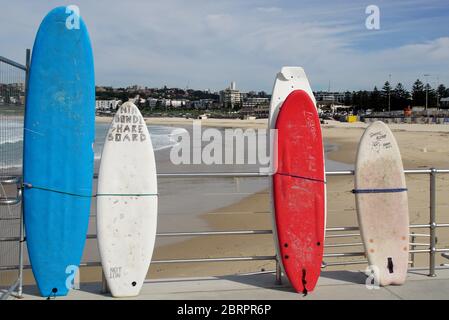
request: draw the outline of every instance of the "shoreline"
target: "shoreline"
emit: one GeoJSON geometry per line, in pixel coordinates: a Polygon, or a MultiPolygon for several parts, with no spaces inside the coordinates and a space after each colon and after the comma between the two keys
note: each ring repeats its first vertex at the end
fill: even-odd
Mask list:
{"type": "MultiPolygon", "coordinates": [[[[201,122],[201,125],[205,127],[228,128],[267,128],[268,124],[268,119],[245,120],[237,119],[219,119],[211,118],[199,120],[200,119],[189,119],[177,117],[143,117],[147,125],[158,125],[177,126],[175,125],[184,126],[192,126],[194,121],[201,122]]],[[[112,121],[112,116],[96,116],[95,121],[101,123],[108,123],[112,121]]]]}

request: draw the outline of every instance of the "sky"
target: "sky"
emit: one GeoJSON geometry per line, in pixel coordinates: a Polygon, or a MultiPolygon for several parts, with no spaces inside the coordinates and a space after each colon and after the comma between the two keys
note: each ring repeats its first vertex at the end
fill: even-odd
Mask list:
{"type": "Polygon", "coordinates": [[[302,66],[305,70],[313,90],[333,90],[371,90],[375,85],[381,88],[390,75],[393,85],[401,81],[409,90],[417,77],[425,82],[424,74],[429,74],[428,81],[434,87],[437,82],[449,85],[449,0],[374,0],[326,1],[236,0],[167,0],[159,1],[137,0],[82,0],[73,2],[32,0],[0,0],[0,55],[23,63],[26,48],[32,48],[37,29],[45,14],[56,6],[73,4],[78,6],[89,31],[94,52],[97,85],[118,87],[136,84],[151,87],[178,87],[217,91],[229,86],[231,81],[236,81],[238,90],[271,92],[276,74],[284,66],[302,66]],[[365,9],[372,4],[379,8],[379,29],[368,29],[365,24],[370,15],[365,9]]]}

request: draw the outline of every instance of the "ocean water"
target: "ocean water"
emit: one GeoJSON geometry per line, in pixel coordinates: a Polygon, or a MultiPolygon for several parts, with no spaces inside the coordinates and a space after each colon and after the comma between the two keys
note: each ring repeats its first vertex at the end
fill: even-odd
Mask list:
{"type": "MultiPolygon", "coordinates": [[[[186,129],[182,128],[166,126],[160,126],[148,125],[147,127],[150,133],[151,138],[154,151],[158,151],[170,148],[177,144],[177,136],[187,133],[186,129]]],[[[108,129],[110,124],[108,123],[98,123],[97,121],[95,128],[95,140],[94,147],[95,159],[98,160],[101,158],[101,154],[104,144],[108,129]]]]}
{"type": "MultiPolygon", "coordinates": [[[[19,115],[0,114],[0,172],[3,174],[14,174],[21,171],[22,163],[23,135],[23,116],[19,115]]],[[[188,131],[182,128],[163,126],[155,126],[149,125],[148,128],[151,136],[153,147],[156,151],[163,150],[171,147],[176,144],[176,137],[181,134],[188,131]]],[[[95,140],[94,147],[95,159],[98,160],[101,158],[101,154],[109,126],[109,123],[96,123],[95,130],[95,140]]]]}
{"type": "MultiPolygon", "coordinates": [[[[0,113],[0,174],[7,175],[20,173],[22,165],[23,131],[23,115],[0,113]]],[[[159,151],[171,148],[178,143],[179,136],[190,134],[188,130],[184,128],[165,126],[159,126],[149,125],[148,127],[151,137],[154,150],[159,151]]],[[[96,123],[95,130],[95,137],[94,150],[96,163],[101,158],[101,154],[109,126],[109,123],[96,123]]],[[[345,170],[352,169],[353,165],[347,165],[329,160],[326,160],[326,170],[345,170]]],[[[338,146],[332,145],[325,145],[325,154],[335,149],[338,146]]]]}

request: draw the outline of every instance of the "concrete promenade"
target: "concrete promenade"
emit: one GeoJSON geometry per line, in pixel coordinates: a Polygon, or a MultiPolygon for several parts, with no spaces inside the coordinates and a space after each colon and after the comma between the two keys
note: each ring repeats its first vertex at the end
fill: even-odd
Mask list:
{"type": "MultiPolygon", "coordinates": [[[[222,300],[234,299],[265,300],[288,300],[293,299],[298,300],[335,299],[344,300],[361,299],[365,300],[384,299],[392,300],[401,299],[449,299],[449,269],[437,269],[437,277],[427,277],[427,270],[409,270],[407,282],[402,286],[392,286],[369,290],[365,285],[366,277],[363,272],[351,271],[323,271],[315,291],[304,297],[294,292],[284,277],[282,285],[275,284],[275,273],[253,274],[215,277],[149,280],[144,284],[140,296],[131,299],[145,299],[168,300],[172,299],[189,300],[217,299],[222,300]]],[[[66,297],[58,297],[57,299],[89,300],[94,299],[114,299],[108,294],[101,294],[101,283],[82,283],[79,290],[74,290],[66,297]]],[[[24,291],[24,299],[44,299],[38,295],[36,286],[25,286],[24,291]]]]}

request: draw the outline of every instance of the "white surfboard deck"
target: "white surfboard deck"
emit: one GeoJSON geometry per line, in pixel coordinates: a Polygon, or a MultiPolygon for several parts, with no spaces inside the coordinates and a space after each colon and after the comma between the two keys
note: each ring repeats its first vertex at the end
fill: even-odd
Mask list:
{"type": "Polygon", "coordinates": [[[361,234],[369,264],[374,275],[379,284],[383,286],[391,284],[403,284],[406,279],[408,265],[409,243],[409,219],[408,202],[405,177],[400,152],[396,140],[387,125],[380,121],[376,121],[366,129],[360,141],[358,149],[355,170],[355,184],[356,206],[361,234]],[[369,190],[379,190],[374,192],[369,190]]]}
{"type": "Polygon", "coordinates": [[[270,104],[269,125],[270,130],[275,128],[276,121],[280,108],[289,94],[295,90],[303,90],[307,92],[316,106],[316,101],[306,75],[302,67],[289,67],[285,66],[287,67],[282,67],[281,71],[277,74],[274,85],[270,104]]]}
{"type": "MultiPolygon", "coordinates": [[[[276,121],[281,107],[290,93],[296,90],[302,90],[308,93],[316,107],[316,100],[314,96],[307,77],[303,68],[301,67],[284,66],[279,73],[277,73],[274,84],[270,104],[270,110],[269,114],[268,127],[271,130],[276,128],[276,121]]],[[[275,214],[273,188],[273,182],[271,178],[269,179],[270,201],[272,215],[273,233],[276,249],[276,254],[282,270],[285,273],[282,259],[279,255],[280,251],[276,225],[275,214]]],[[[270,146],[272,157],[269,170],[272,175],[277,169],[277,161],[276,157],[278,153],[273,144],[277,136],[271,140],[270,146]]],[[[326,191],[325,193],[325,208],[326,206],[326,191]]],[[[325,214],[325,226],[326,224],[326,209],[325,214]]]]}
{"type": "Polygon", "coordinates": [[[111,293],[115,297],[126,297],[138,295],[146,276],[151,261],[156,237],[157,215],[157,180],[154,153],[149,133],[143,117],[137,107],[132,102],[126,102],[118,110],[110,126],[103,149],[98,179],[97,206],[97,235],[103,271],[111,293]]]}

